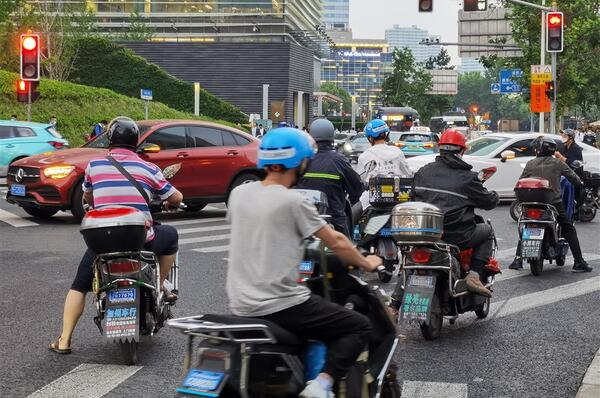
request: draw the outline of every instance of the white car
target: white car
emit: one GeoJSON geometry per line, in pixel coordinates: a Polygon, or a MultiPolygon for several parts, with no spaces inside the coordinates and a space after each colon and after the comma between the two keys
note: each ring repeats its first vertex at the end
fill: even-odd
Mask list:
{"type": "MultiPolygon", "coordinates": [[[[531,145],[532,141],[542,134],[536,133],[492,133],[468,142],[468,148],[463,158],[467,163],[473,165],[473,171],[479,172],[483,169],[494,166],[498,170],[485,184],[486,188],[496,191],[499,195],[501,200],[511,200],[515,198],[513,189],[521,174],[527,162],[535,157],[534,151],[531,145]],[[510,151],[514,153],[514,157],[504,160],[501,155],[504,151],[510,151]]],[[[591,171],[600,168],[600,150],[589,145],[581,143],[576,143],[583,149],[584,168],[591,171]]],[[[423,155],[410,158],[406,161],[414,172],[425,165],[434,161],[437,155],[423,155]]],[[[560,136],[544,134],[553,138],[557,143],[561,142],[560,136]]],[[[506,154],[513,155],[509,152],[506,154]]]]}

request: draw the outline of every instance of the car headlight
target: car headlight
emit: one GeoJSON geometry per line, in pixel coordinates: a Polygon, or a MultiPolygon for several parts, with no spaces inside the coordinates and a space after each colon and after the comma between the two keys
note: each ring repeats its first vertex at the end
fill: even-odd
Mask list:
{"type": "Polygon", "coordinates": [[[345,143],[343,146],[343,150],[348,153],[351,153],[352,151],[352,147],[350,143],[345,143]]]}
{"type": "Polygon", "coordinates": [[[43,172],[46,177],[53,179],[59,179],[67,177],[75,168],[74,166],[68,165],[64,165],[60,166],[54,166],[46,168],[45,168],[43,172]]]}

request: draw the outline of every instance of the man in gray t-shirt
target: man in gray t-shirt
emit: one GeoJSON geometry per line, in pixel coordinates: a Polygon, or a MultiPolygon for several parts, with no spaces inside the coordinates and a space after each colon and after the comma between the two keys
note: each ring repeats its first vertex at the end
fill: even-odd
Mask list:
{"type": "Polygon", "coordinates": [[[289,188],[293,186],[305,170],[309,159],[315,155],[307,134],[292,128],[278,128],[267,134],[261,143],[258,156],[258,166],[266,171],[267,176],[264,181],[239,186],[232,191],[228,204],[228,219],[231,224],[231,245],[226,286],[232,312],[237,316],[260,317],[274,322],[305,340],[312,339],[323,341],[327,346],[327,360],[321,374],[314,380],[309,381],[300,398],[333,397],[332,388],[334,381],[344,377],[367,344],[370,325],[368,319],[361,314],[344,308],[312,294],[306,287],[297,284],[298,268],[304,253],[302,241],[313,234],[320,239],[343,260],[367,271],[375,271],[382,261],[378,256],[363,257],[344,235],[334,230],[320,217],[315,208],[300,195],[289,188]]]}

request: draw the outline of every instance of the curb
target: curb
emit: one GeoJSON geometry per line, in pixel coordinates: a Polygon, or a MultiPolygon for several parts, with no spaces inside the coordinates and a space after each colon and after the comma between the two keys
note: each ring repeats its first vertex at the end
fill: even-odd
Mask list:
{"type": "Polygon", "coordinates": [[[596,398],[600,397],[600,348],[596,353],[584,377],[581,385],[575,398],[596,398]]]}

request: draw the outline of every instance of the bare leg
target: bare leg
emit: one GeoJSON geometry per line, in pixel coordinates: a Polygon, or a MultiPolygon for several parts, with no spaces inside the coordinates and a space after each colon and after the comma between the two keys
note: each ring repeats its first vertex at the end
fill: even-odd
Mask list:
{"type": "Polygon", "coordinates": [[[160,278],[160,286],[162,287],[164,281],[168,275],[174,263],[176,257],[176,253],[171,255],[159,256],[160,278]]]}
{"type": "Polygon", "coordinates": [[[60,336],[59,349],[64,349],[69,348],[72,335],[78,321],[83,312],[85,304],[85,294],[81,292],[71,289],[66,296],[63,315],[63,328],[60,336]]]}

